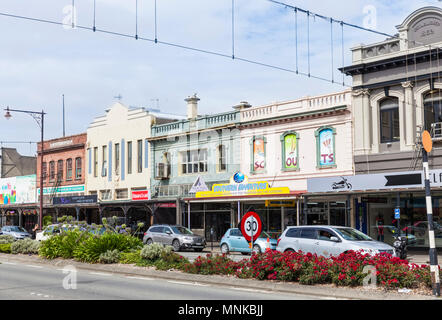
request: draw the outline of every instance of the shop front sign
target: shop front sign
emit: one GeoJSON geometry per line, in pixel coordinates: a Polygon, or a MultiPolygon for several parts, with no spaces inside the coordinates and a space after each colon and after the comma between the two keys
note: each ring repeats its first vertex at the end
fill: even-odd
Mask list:
{"type": "Polygon", "coordinates": [[[150,194],[149,190],[142,190],[138,191],[132,191],[132,200],[135,201],[143,201],[150,200],[150,194]]]}
{"type": "MultiPolygon", "coordinates": [[[[309,193],[345,192],[356,191],[383,190],[417,188],[424,188],[424,179],[422,171],[409,171],[407,172],[388,173],[350,176],[341,176],[333,177],[308,179],[307,184],[307,189],[309,193]]],[[[430,183],[432,187],[442,187],[442,170],[430,170],[430,183]]]]}
{"type": "Polygon", "coordinates": [[[282,194],[290,194],[290,191],[288,187],[270,188],[268,181],[254,182],[249,182],[247,177],[240,173],[236,173],[230,180],[230,184],[213,184],[212,191],[198,192],[196,194],[196,198],[224,197],[239,196],[249,196],[253,195],[260,196],[282,194]]]}
{"type": "Polygon", "coordinates": [[[58,197],[54,197],[52,201],[53,205],[65,204],[88,204],[97,203],[98,199],[97,195],[89,195],[87,196],[76,196],[58,197]]]}
{"type": "MultiPolygon", "coordinates": [[[[54,187],[43,188],[43,194],[45,195],[49,195],[55,193],[59,194],[76,193],[85,192],[85,185],[74,185],[72,186],[66,186],[54,188],[54,187]]],[[[38,188],[37,190],[38,196],[40,193],[40,188],[38,188]]]]}

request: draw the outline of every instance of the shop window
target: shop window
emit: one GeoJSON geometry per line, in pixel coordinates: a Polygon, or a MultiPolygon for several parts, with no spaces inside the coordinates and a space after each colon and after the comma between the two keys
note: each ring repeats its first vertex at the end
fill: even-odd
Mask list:
{"type": "Polygon", "coordinates": [[[181,173],[184,174],[207,173],[208,169],[208,163],[207,165],[208,157],[208,149],[201,149],[199,150],[195,150],[180,152],[181,164],[181,173]]]}
{"type": "Polygon", "coordinates": [[[53,182],[55,179],[55,162],[53,161],[52,160],[49,164],[49,181],[53,182]]]}
{"type": "Polygon", "coordinates": [[[61,181],[63,178],[63,160],[58,160],[57,165],[57,179],[61,181]]]}
{"type": "Polygon", "coordinates": [[[130,141],[128,142],[127,143],[127,173],[130,174],[132,173],[132,142],[130,141]]]}
{"type": "Polygon", "coordinates": [[[226,147],[225,145],[222,145],[218,146],[218,172],[226,171],[227,169],[227,162],[226,147]]]}
{"type": "Polygon", "coordinates": [[[399,126],[399,107],[397,98],[385,98],[380,104],[380,125],[381,143],[387,143],[396,142],[400,140],[399,126]]]}
{"type": "Polygon", "coordinates": [[[438,136],[442,135],[441,129],[442,125],[442,90],[433,90],[424,96],[424,112],[425,130],[431,132],[432,126],[435,126],[437,132],[435,132],[438,136]]]}
{"type": "Polygon", "coordinates": [[[97,177],[98,175],[98,147],[94,147],[94,177],[97,177]]]}
{"type": "Polygon", "coordinates": [[[332,168],[336,167],[335,141],[336,131],[334,128],[328,127],[322,127],[315,132],[317,148],[317,168],[332,168]]]}
{"type": "Polygon", "coordinates": [[[77,179],[81,179],[82,177],[82,158],[78,157],[77,159],[76,157],[75,164],[76,167],[75,172],[75,178],[77,179]]]}
{"type": "Polygon", "coordinates": [[[43,180],[46,180],[47,178],[47,162],[43,162],[43,167],[42,172],[43,180]]]}
{"type": "Polygon", "coordinates": [[[298,144],[299,138],[297,132],[287,132],[281,136],[282,152],[282,170],[284,171],[299,170],[299,155],[298,144]]]}
{"type": "Polygon", "coordinates": [[[66,160],[66,180],[69,181],[67,180],[72,180],[72,160],[71,158],[66,160]]]}
{"type": "Polygon", "coordinates": [[[142,140],[138,140],[137,143],[137,163],[138,173],[142,173],[142,140]]]}
{"type": "Polygon", "coordinates": [[[107,175],[107,146],[102,146],[102,177],[106,177],[107,175]]]}
{"type": "Polygon", "coordinates": [[[128,197],[128,189],[120,189],[116,190],[116,199],[118,200],[123,199],[127,199],[128,197]]]}
{"type": "Polygon", "coordinates": [[[266,139],[263,137],[253,137],[252,141],[251,142],[251,157],[252,161],[251,166],[251,173],[261,173],[265,172],[266,166],[266,139]]]}
{"type": "Polygon", "coordinates": [[[204,227],[204,213],[202,212],[192,212],[191,210],[191,216],[190,221],[191,229],[203,229],[204,227]]]}
{"type": "Polygon", "coordinates": [[[120,158],[120,145],[121,144],[117,143],[115,145],[115,174],[117,175],[119,174],[120,158]]]}

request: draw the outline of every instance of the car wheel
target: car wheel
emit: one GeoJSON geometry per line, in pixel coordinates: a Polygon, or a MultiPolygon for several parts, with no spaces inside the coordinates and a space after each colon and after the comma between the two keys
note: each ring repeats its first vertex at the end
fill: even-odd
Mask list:
{"type": "Polygon", "coordinates": [[[261,249],[259,245],[254,245],[253,250],[253,252],[257,253],[255,254],[259,254],[261,253],[261,249]]]}
{"type": "Polygon", "coordinates": [[[177,252],[180,250],[180,244],[179,240],[175,240],[172,243],[173,249],[176,253],[177,252]]]}
{"type": "Polygon", "coordinates": [[[224,244],[221,245],[221,252],[224,254],[229,254],[229,249],[228,245],[224,243],[224,244]]]}
{"type": "Polygon", "coordinates": [[[148,240],[147,238],[146,244],[149,245],[153,244],[153,241],[150,237],[148,240]]]}
{"type": "Polygon", "coordinates": [[[283,252],[294,252],[296,251],[290,248],[288,249],[287,249],[283,252]]]}
{"type": "Polygon", "coordinates": [[[204,250],[202,248],[198,248],[193,250],[195,250],[195,252],[201,252],[204,250]]]}
{"type": "Polygon", "coordinates": [[[246,252],[241,252],[242,255],[250,255],[250,253],[246,252]]]}

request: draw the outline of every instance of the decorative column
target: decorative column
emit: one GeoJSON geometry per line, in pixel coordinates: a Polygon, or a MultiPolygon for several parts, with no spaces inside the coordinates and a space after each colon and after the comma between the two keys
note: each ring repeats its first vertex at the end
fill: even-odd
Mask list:
{"type": "MultiPolygon", "coordinates": [[[[413,84],[410,80],[405,82],[402,82],[402,86],[405,90],[405,145],[406,149],[413,150],[415,143],[415,131],[416,127],[415,122],[415,111],[414,105],[413,84]]],[[[416,110],[417,113],[417,107],[416,110]]]]}
{"type": "Polygon", "coordinates": [[[353,111],[354,119],[355,141],[355,151],[356,155],[361,154],[367,154],[371,149],[371,133],[370,129],[371,127],[370,104],[370,91],[366,89],[361,89],[353,92],[353,111]]]}

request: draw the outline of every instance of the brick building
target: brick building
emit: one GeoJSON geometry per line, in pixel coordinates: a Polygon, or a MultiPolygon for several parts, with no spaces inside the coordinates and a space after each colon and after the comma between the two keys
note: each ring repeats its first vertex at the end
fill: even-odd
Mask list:
{"type": "MultiPolygon", "coordinates": [[[[96,201],[92,204],[83,204],[81,201],[72,203],[73,196],[77,200],[85,195],[85,178],[86,170],[85,165],[87,133],[80,134],[49,140],[44,142],[43,174],[43,197],[44,206],[43,215],[52,215],[54,222],[58,216],[71,215],[82,220],[89,220],[87,212],[89,207],[96,205],[96,201]]],[[[37,149],[38,154],[37,163],[37,177],[40,177],[41,172],[41,143],[39,143],[37,149]]],[[[37,201],[40,201],[40,179],[37,179],[37,201]]]]}

